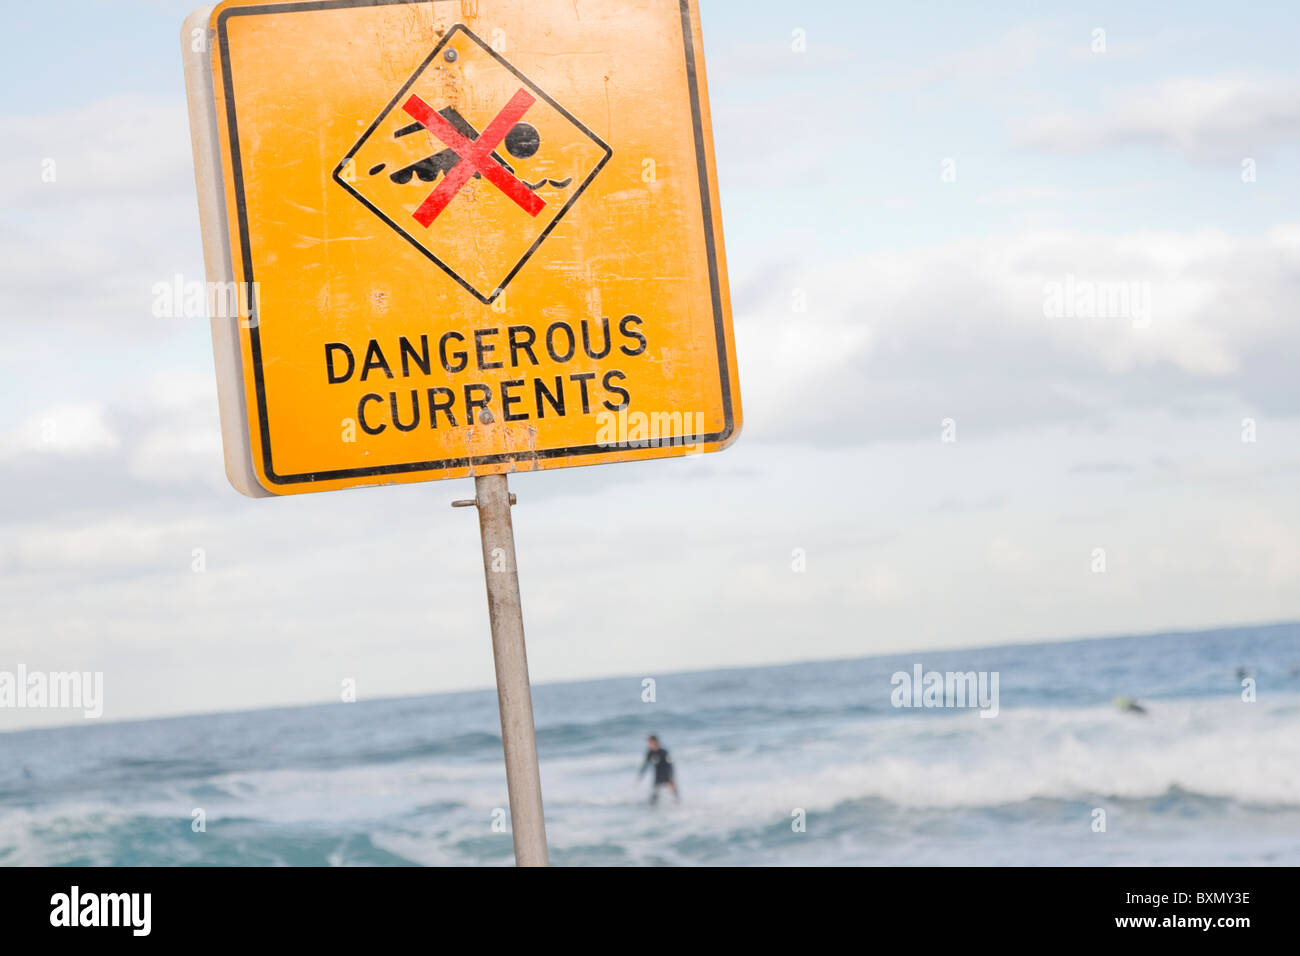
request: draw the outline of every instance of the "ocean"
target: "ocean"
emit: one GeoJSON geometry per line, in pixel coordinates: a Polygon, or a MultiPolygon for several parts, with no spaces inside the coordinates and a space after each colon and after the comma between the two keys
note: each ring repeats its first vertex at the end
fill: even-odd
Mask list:
{"type": "MultiPolygon", "coordinates": [[[[1266,627],[881,656],[850,660],[655,676],[654,702],[644,701],[641,676],[537,686],[534,699],[551,857],[553,865],[1139,865],[1300,864],[1300,623],[1266,627]],[[997,673],[998,714],[983,718],[978,708],[894,707],[893,675],[919,666],[925,671],[997,673]],[[657,733],[672,755],[682,798],[649,805],[649,776],[636,780],[648,733],[657,733]],[[1137,698],[1146,713],[1123,711],[1114,699],[1137,698]],[[1253,682],[1254,701],[1243,700],[1243,678],[1253,682]]],[[[513,862],[495,693],[478,692],[0,733],[0,865],[505,865],[513,862]]]]}

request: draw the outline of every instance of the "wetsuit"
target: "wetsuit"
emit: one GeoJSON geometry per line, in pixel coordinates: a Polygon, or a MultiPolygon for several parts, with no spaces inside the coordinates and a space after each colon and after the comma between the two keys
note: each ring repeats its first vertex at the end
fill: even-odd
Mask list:
{"type": "Polygon", "coordinates": [[[656,787],[672,782],[673,778],[673,767],[668,751],[661,747],[657,750],[648,750],[642,768],[643,773],[647,766],[653,765],[654,771],[654,783],[656,787]]]}

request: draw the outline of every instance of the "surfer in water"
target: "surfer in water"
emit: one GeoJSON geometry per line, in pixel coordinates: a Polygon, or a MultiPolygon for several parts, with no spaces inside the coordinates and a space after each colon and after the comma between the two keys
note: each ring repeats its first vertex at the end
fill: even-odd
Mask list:
{"type": "Polygon", "coordinates": [[[654,784],[650,799],[652,806],[658,802],[659,787],[667,785],[676,800],[680,798],[674,779],[673,765],[668,750],[661,745],[656,735],[652,735],[647,738],[648,750],[637,776],[638,782],[647,768],[653,765],[654,771],[654,784]]]}

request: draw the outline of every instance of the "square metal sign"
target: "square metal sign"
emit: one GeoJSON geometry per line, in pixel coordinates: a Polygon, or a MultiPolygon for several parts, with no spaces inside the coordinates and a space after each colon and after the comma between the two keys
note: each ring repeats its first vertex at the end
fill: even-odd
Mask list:
{"type": "Polygon", "coordinates": [[[238,288],[239,315],[212,317],[228,476],[249,495],[282,494],[672,456],[720,450],[739,435],[741,414],[698,13],[693,0],[496,0],[256,2],[229,0],[186,21],[186,74],[209,280],[238,288]]]}

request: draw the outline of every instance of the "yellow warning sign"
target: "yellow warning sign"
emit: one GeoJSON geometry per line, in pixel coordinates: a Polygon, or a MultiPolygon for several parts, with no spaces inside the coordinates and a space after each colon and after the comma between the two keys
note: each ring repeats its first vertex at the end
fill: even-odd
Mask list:
{"type": "Polygon", "coordinates": [[[230,277],[246,294],[226,365],[216,336],[228,470],[241,491],[276,494],[689,454],[723,448],[739,434],[741,417],[698,17],[693,0],[622,0],[593,7],[564,0],[474,0],[379,4],[362,0],[274,3],[227,0],[210,15],[210,139],[221,168],[204,175],[204,108],[190,79],[200,185],[220,189],[230,277]]]}

